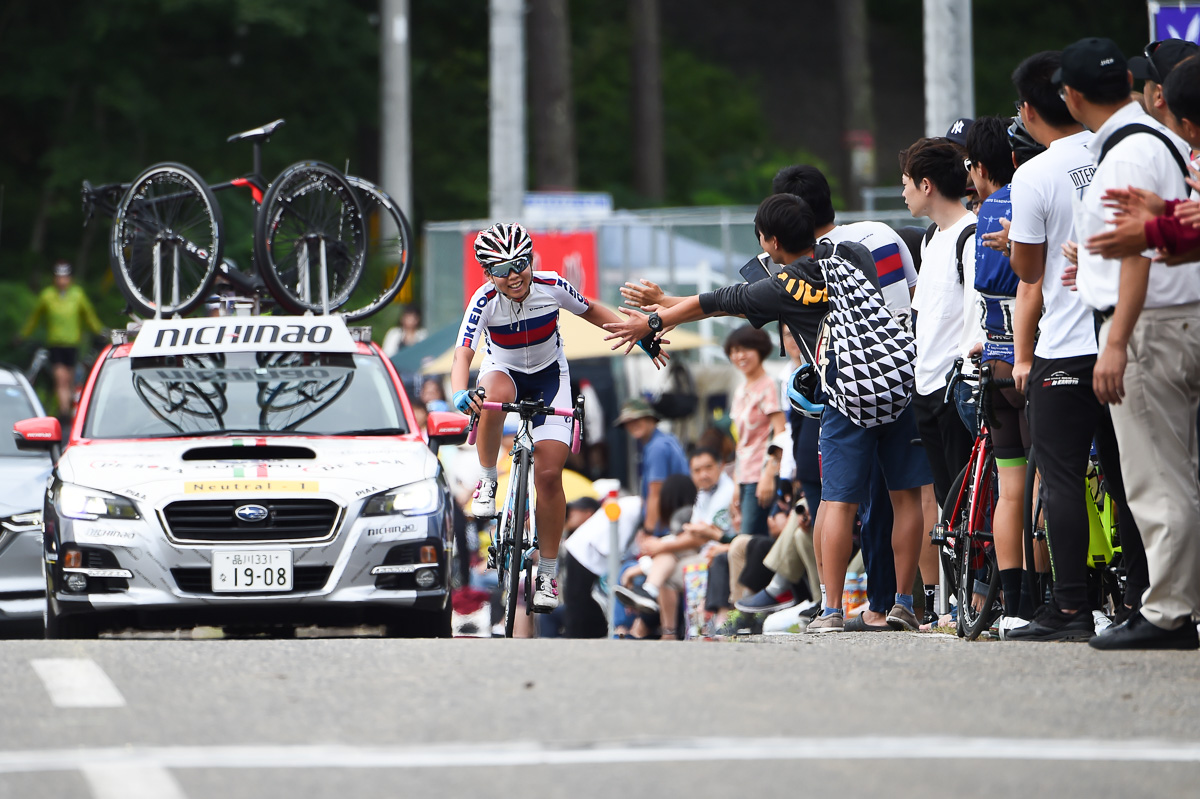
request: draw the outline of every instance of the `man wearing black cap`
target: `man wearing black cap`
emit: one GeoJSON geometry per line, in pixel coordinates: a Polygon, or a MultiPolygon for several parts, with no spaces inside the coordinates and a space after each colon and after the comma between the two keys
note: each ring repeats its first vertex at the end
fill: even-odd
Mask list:
{"type": "Polygon", "coordinates": [[[1128,62],[1128,68],[1134,79],[1145,81],[1143,93],[1146,112],[1160,123],[1170,126],[1170,116],[1163,92],[1163,84],[1171,70],[1182,60],[1200,52],[1200,45],[1180,39],[1167,39],[1149,43],[1143,51],[1143,55],[1130,58],[1128,62]]]}
{"type": "MultiPolygon", "coordinates": [[[[1200,649],[1196,628],[1189,617],[1200,608],[1197,574],[1200,570],[1200,483],[1196,471],[1195,413],[1200,400],[1200,269],[1152,266],[1147,254],[1108,260],[1080,248],[1077,284],[1081,299],[1102,319],[1093,385],[1097,398],[1112,405],[1112,417],[1120,448],[1128,502],[1145,543],[1150,581],[1139,611],[1090,641],[1098,649],[1200,649]]],[[[1063,50],[1062,65],[1055,77],[1071,115],[1096,134],[1088,146],[1097,161],[1096,173],[1075,211],[1075,231],[1082,242],[1111,224],[1113,213],[1102,200],[1109,189],[1142,188],[1168,200],[1186,197],[1188,144],[1146,113],[1130,96],[1131,79],[1125,59],[1112,40],[1088,37],[1063,50]]],[[[1053,608],[1048,621],[1061,622],[1059,617],[1084,608],[1053,608]]]]}

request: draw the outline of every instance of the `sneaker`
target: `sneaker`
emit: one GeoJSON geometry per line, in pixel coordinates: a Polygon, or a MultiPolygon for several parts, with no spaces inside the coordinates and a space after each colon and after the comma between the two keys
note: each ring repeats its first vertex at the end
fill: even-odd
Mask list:
{"type": "Polygon", "coordinates": [[[496,517],[495,498],[498,482],[493,480],[480,479],[473,494],[471,506],[471,514],[477,518],[489,518],[496,517]]]}
{"type": "Polygon", "coordinates": [[[659,606],[656,600],[640,586],[630,588],[619,584],[615,589],[616,598],[623,604],[636,611],[653,614],[659,614],[659,606]]]}
{"type": "Polygon", "coordinates": [[[535,579],[536,587],[533,599],[533,611],[537,613],[549,613],[556,609],[559,603],[559,597],[556,580],[546,575],[538,574],[535,579]]]}
{"type": "Polygon", "coordinates": [[[929,629],[938,626],[939,618],[938,614],[933,610],[927,607],[924,611],[920,621],[921,621],[921,627],[924,628],[928,625],[929,629]]]}
{"type": "Polygon", "coordinates": [[[1026,626],[1031,622],[1018,616],[1008,616],[1002,615],[999,620],[997,627],[998,633],[1000,640],[1008,640],[1009,632],[1026,626]]]}
{"type": "Polygon", "coordinates": [[[1068,614],[1061,611],[1053,601],[1043,606],[1028,625],[1009,631],[1006,640],[1017,641],[1087,641],[1095,635],[1095,622],[1091,613],[1086,610],[1081,610],[1073,614],[1068,614]]]}
{"type": "Polygon", "coordinates": [[[913,611],[900,603],[896,603],[888,614],[887,619],[888,624],[895,630],[908,631],[915,631],[919,629],[920,623],[913,611]]]}
{"type": "Polygon", "coordinates": [[[772,613],[792,607],[798,603],[790,589],[776,597],[771,596],[765,589],[735,602],[734,606],[737,610],[747,613],[772,613]]]}
{"type": "Polygon", "coordinates": [[[813,619],[806,628],[806,632],[811,633],[839,633],[844,631],[844,618],[841,610],[829,615],[821,615],[813,619]]]}
{"type": "Polygon", "coordinates": [[[1092,614],[1094,622],[1094,630],[1097,635],[1112,626],[1113,622],[1109,617],[1099,610],[1093,610],[1092,614]]]}

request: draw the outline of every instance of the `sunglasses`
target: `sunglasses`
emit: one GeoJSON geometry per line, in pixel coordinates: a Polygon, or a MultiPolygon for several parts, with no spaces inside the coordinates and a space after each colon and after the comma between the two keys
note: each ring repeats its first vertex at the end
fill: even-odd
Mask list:
{"type": "Polygon", "coordinates": [[[485,267],[486,274],[496,278],[502,278],[508,276],[510,272],[522,273],[530,267],[530,259],[526,257],[522,257],[513,260],[492,265],[485,267]]]}
{"type": "Polygon", "coordinates": [[[1065,86],[1061,86],[1058,90],[1058,95],[1063,102],[1065,103],[1067,99],[1066,88],[1065,86]]]}
{"type": "Polygon", "coordinates": [[[972,160],[968,157],[963,159],[963,163],[964,169],[969,173],[973,164],[972,160]]]}
{"type": "Polygon", "coordinates": [[[1023,110],[1024,105],[1025,101],[1019,99],[1014,101],[1014,106],[1019,116],[1023,110]]]}

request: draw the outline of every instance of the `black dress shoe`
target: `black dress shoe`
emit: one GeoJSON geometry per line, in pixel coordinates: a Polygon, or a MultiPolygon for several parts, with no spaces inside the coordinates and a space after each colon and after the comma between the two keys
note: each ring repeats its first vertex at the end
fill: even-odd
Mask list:
{"type": "Polygon", "coordinates": [[[1151,623],[1139,612],[1131,614],[1126,622],[1106,630],[1089,641],[1090,646],[1103,650],[1193,650],[1200,649],[1200,637],[1195,624],[1189,619],[1181,626],[1173,630],[1166,630],[1151,623]]]}

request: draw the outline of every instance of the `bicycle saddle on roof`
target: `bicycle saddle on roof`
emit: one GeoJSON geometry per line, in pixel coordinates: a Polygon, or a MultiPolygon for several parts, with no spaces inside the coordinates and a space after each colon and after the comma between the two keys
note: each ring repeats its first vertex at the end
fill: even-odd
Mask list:
{"type": "Polygon", "coordinates": [[[276,129],[280,127],[285,123],[285,119],[278,119],[260,127],[232,135],[227,138],[227,143],[243,140],[254,142],[267,141],[276,129]]]}

